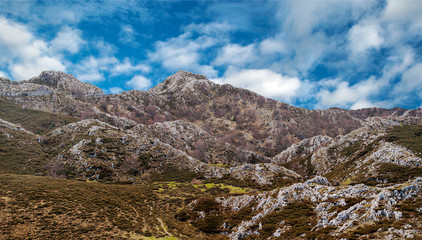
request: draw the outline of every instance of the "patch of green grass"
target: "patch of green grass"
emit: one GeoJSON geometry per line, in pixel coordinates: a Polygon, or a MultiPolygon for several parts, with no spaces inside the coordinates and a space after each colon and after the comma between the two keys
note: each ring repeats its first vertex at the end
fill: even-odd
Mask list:
{"type": "Polygon", "coordinates": [[[228,185],[221,183],[206,183],[204,184],[197,184],[193,185],[193,186],[202,190],[202,191],[206,191],[207,189],[216,188],[224,189],[228,189],[230,194],[244,194],[250,191],[249,190],[248,188],[243,188],[230,185],[228,185]]]}
{"type": "Polygon", "coordinates": [[[217,163],[213,164],[208,164],[212,166],[216,166],[220,167],[229,168],[229,165],[227,164],[220,163],[217,163]]]}
{"type": "Polygon", "coordinates": [[[388,134],[382,137],[381,139],[383,139],[389,142],[392,142],[406,147],[413,151],[414,153],[421,157],[422,157],[422,126],[420,125],[405,125],[401,126],[396,126],[391,129],[388,134]]]}
{"type": "Polygon", "coordinates": [[[0,97],[0,118],[7,121],[12,123],[17,124],[30,131],[36,134],[44,134],[54,129],[54,128],[74,122],[79,121],[80,119],[64,115],[51,113],[30,109],[26,109],[21,106],[8,101],[0,97]]]}

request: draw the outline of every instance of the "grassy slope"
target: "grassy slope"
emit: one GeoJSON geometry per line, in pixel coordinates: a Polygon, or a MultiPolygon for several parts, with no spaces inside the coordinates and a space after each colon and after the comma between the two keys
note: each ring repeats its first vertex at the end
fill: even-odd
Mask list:
{"type": "Polygon", "coordinates": [[[64,125],[70,123],[78,121],[79,119],[72,117],[64,115],[56,114],[35,110],[22,108],[22,106],[15,104],[0,98],[0,118],[7,121],[17,124],[19,124],[24,128],[36,134],[44,134],[50,131],[56,127],[60,125],[64,125]]]}
{"type": "Polygon", "coordinates": [[[422,126],[420,125],[405,125],[401,126],[397,126],[390,130],[389,134],[382,138],[387,141],[407,147],[420,157],[422,157],[422,126]]]}
{"type": "Polygon", "coordinates": [[[191,230],[173,218],[173,214],[183,202],[183,193],[171,198],[163,196],[164,192],[156,193],[154,185],[117,185],[76,181],[37,176],[0,174],[0,238],[7,237],[26,239],[31,238],[39,239],[88,238],[125,238],[130,236],[140,238],[153,236],[157,237],[174,236],[193,238],[191,230]]]}
{"type": "Polygon", "coordinates": [[[42,145],[37,141],[36,136],[19,131],[11,130],[5,127],[0,127],[0,173],[9,173],[28,174],[43,173],[45,170],[45,165],[48,160],[47,156],[44,151],[42,145]]]}
{"type": "Polygon", "coordinates": [[[230,194],[225,187],[214,186],[206,190],[192,184],[175,182],[171,183],[166,182],[144,183],[134,185],[97,183],[62,179],[40,176],[5,174],[0,174],[0,238],[35,239],[108,239],[119,238],[150,239],[170,237],[185,239],[227,239],[221,235],[208,235],[198,230],[187,222],[179,221],[174,217],[178,211],[194,200],[202,196],[208,196],[212,199],[218,196],[230,194]]]}

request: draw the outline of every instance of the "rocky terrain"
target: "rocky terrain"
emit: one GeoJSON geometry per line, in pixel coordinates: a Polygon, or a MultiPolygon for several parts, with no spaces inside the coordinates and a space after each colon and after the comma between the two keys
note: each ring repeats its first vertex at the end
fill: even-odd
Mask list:
{"type": "Polygon", "coordinates": [[[421,215],[422,207],[421,187],[422,181],[422,110],[388,109],[373,108],[352,111],[334,108],[325,110],[309,110],[288,105],[230,85],[215,84],[202,75],[179,71],[148,91],[130,91],[107,96],[99,88],[79,81],[70,74],[47,71],[26,81],[14,82],[0,77],[0,180],[3,184],[0,188],[0,238],[24,239],[31,238],[61,238],[68,233],[77,231],[76,238],[118,238],[151,239],[158,237],[189,239],[383,239],[422,237],[421,215]],[[92,191],[103,192],[108,196],[92,195],[92,191]],[[78,198],[75,189],[88,198],[78,198]],[[115,214],[104,213],[101,209],[107,209],[115,214]],[[120,210],[117,215],[114,205],[120,210]]]}

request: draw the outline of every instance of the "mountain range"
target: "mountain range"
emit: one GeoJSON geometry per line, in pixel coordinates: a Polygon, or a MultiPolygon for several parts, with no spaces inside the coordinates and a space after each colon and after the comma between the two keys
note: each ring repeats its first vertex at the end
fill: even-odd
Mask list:
{"type": "Polygon", "coordinates": [[[372,108],[356,110],[339,109],[311,110],[296,107],[266,98],[248,90],[214,83],[202,75],[179,71],[148,91],[133,90],[117,94],[104,94],[102,90],[90,84],[81,82],[71,75],[62,72],[44,71],[37,77],[17,82],[0,77],[0,238],[23,239],[67,238],[168,239],[371,239],[422,238],[422,109],[392,109],[372,108]]]}

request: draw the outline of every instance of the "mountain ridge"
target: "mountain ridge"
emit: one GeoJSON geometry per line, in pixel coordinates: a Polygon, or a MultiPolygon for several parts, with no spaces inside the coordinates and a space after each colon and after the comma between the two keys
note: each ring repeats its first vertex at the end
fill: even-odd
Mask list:
{"type": "MultiPolygon", "coordinates": [[[[261,96],[248,90],[214,83],[202,75],[179,71],[148,91],[134,90],[107,96],[99,89],[62,72],[47,71],[29,80],[16,82],[0,79],[1,99],[0,120],[0,180],[31,186],[35,182],[62,194],[50,177],[67,179],[59,182],[65,186],[76,186],[88,196],[87,189],[97,189],[90,181],[108,183],[113,197],[118,190],[126,194],[131,188],[142,192],[143,199],[133,198],[141,202],[114,203],[121,208],[121,214],[100,220],[101,210],[78,198],[79,206],[90,206],[90,210],[73,207],[83,212],[96,210],[92,218],[98,224],[82,236],[124,237],[173,236],[183,239],[263,239],[283,237],[299,239],[320,238],[366,238],[383,239],[393,236],[422,236],[422,229],[420,213],[422,165],[422,109],[382,109],[378,108],[355,110],[338,109],[312,110],[296,107],[261,96]],[[152,212],[143,216],[130,214],[135,209],[140,209],[141,204],[147,206],[152,212]],[[156,202],[161,202],[167,209],[158,209],[156,202]],[[29,174],[27,178],[9,174],[29,174]],[[130,204],[128,211],[121,204],[130,204]],[[104,220],[109,227],[101,227],[104,220]]],[[[59,209],[68,209],[64,213],[59,210],[50,212],[56,226],[66,213],[72,215],[74,220],[63,224],[78,225],[82,218],[79,213],[62,205],[60,200],[47,200],[43,194],[19,200],[16,196],[27,195],[9,186],[1,186],[0,191],[0,206],[6,206],[0,216],[25,217],[22,224],[42,224],[37,209],[19,207],[23,200],[40,207],[46,201],[59,209]],[[17,213],[10,207],[25,209],[17,213]]],[[[8,228],[0,228],[0,234],[17,237],[15,223],[0,218],[8,228]]],[[[108,209],[113,209],[108,198],[103,204],[108,209]]],[[[34,230],[35,238],[43,238],[40,233],[34,230]]],[[[66,187],[64,193],[73,187],[66,187]]],[[[94,201],[103,197],[95,196],[94,201]]]]}

